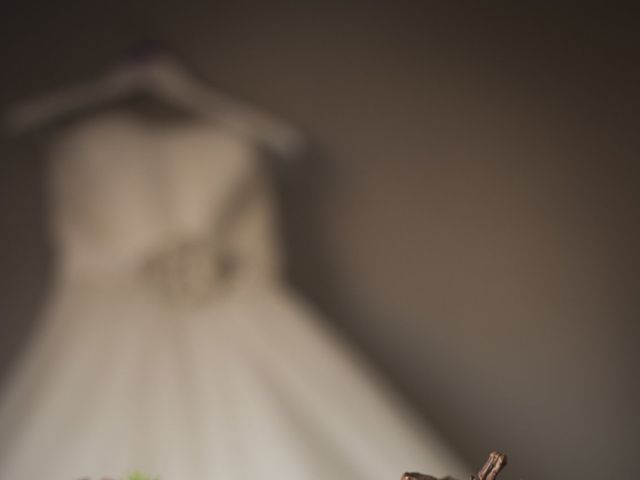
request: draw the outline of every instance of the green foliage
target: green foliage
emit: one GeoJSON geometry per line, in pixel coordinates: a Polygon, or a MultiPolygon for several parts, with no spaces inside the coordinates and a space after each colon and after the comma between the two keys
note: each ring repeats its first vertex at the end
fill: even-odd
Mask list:
{"type": "Polygon", "coordinates": [[[147,474],[137,471],[132,472],[128,475],[127,480],[159,480],[159,477],[153,477],[147,474]]]}

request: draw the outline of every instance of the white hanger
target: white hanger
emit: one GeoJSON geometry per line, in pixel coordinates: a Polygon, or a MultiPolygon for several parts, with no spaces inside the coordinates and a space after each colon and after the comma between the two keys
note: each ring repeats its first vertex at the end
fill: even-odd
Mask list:
{"type": "Polygon", "coordinates": [[[53,120],[71,111],[120,99],[131,93],[146,92],[193,112],[201,117],[211,119],[241,135],[251,138],[280,156],[291,158],[299,154],[304,145],[303,137],[298,131],[286,123],[246,105],[216,90],[193,76],[173,58],[166,54],[160,54],[144,60],[128,63],[109,70],[98,80],[88,84],[72,86],[20,104],[10,109],[5,116],[5,123],[14,132],[26,131],[53,120]]]}

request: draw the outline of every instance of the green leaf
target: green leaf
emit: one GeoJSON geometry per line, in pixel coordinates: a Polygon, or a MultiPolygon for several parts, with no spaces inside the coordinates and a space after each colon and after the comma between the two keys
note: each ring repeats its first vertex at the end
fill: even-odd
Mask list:
{"type": "Polygon", "coordinates": [[[132,472],[128,475],[127,480],[159,480],[159,477],[153,477],[147,474],[137,471],[132,472]]]}

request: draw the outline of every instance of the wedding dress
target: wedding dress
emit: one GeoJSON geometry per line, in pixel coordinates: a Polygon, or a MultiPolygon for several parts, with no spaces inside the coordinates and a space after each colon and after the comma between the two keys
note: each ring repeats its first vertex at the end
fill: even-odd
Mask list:
{"type": "Polygon", "coordinates": [[[61,480],[117,478],[138,469],[164,480],[329,479],[396,480],[406,470],[465,475],[465,469],[454,454],[406,408],[346,344],[329,329],[321,318],[282,281],[276,215],[269,184],[251,142],[207,123],[151,123],[125,110],[99,115],[67,128],[50,147],[51,226],[57,253],[54,279],[44,315],[0,400],[0,480],[61,480]]]}

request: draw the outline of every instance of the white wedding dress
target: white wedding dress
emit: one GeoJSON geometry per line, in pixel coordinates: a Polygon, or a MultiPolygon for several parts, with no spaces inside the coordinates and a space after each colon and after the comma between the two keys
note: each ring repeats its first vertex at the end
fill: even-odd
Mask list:
{"type": "Polygon", "coordinates": [[[252,144],[206,123],[153,124],[125,111],[100,115],[66,130],[51,147],[51,225],[57,251],[55,275],[46,310],[30,344],[8,382],[0,401],[0,480],[62,480],[119,478],[136,469],[166,480],[328,479],[397,480],[405,470],[464,475],[466,469],[432,432],[424,427],[377,377],[280,278],[281,257],[277,237],[277,223],[269,187],[252,144]]]}

